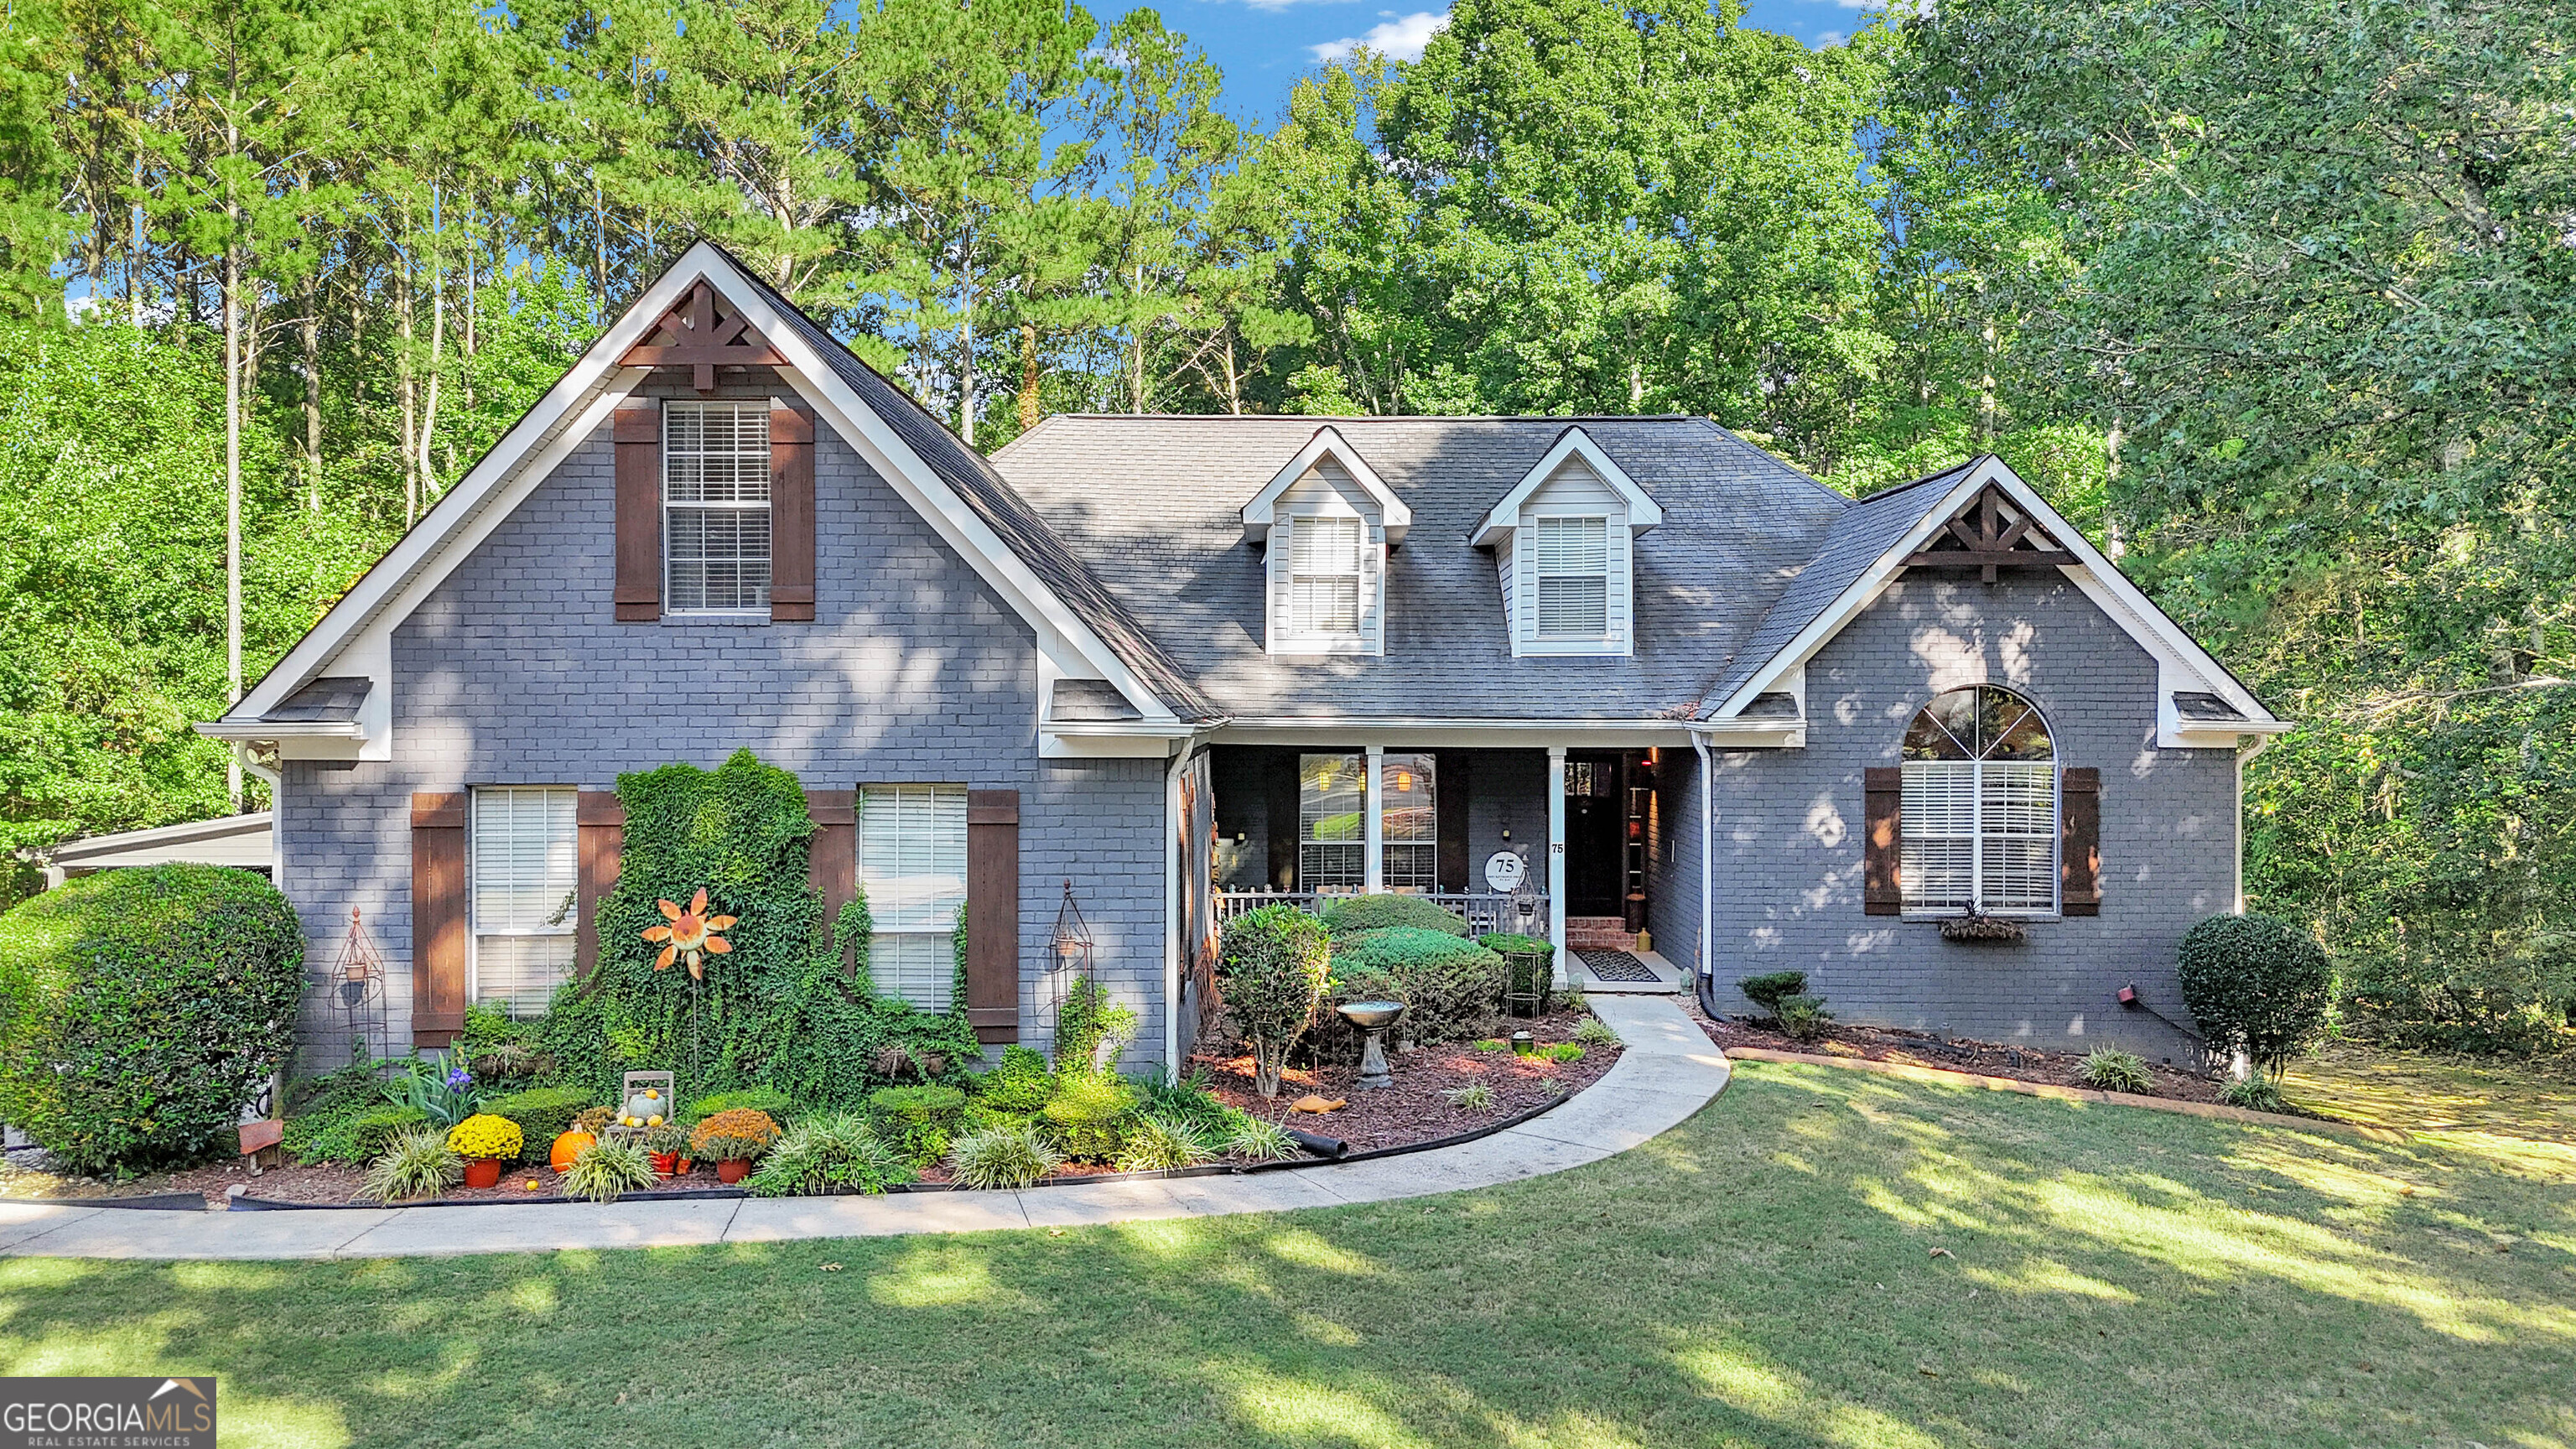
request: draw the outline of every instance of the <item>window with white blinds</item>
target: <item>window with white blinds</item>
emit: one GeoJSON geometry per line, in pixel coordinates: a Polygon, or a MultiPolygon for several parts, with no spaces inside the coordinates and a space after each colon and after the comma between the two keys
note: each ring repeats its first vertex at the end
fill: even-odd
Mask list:
{"type": "Polygon", "coordinates": [[[1609,631],[1609,538],[1607,517],[1541,517],[1533,519],[1532,565],[1535,577],[1536,632],[1540,638],[1599,638],[1609,631]]]}
{"type": "Polygon", "coordinates": [[[665,606],[671,612],[736,612],[768,609],[771,576],[769,404],[765,401],[743,402],[671,402],[663,407],[665,606]]]}
{"type": "Polygon", "coordinates": [[[1289,608],[1291,633],[1299,635],[1355,635],[1360,632],[1363,589],[1363,522],[1356,517],[1302,516],[1292,521],[1289,608]]]}
{"type": "Polygon", "coordinates": [[[573,970],[578,860],[574,788],[505,786],[472,789],[469,848],[473,945],[469,999],[522,1017],[542,1014],[556,986],[573,970]]]}
{"type": "Polygon", "coordinates": [[[2048,728],[2034,705],[1997,686],[1982,685],[1943,694],[1918,714],[1905,739],[1900,804],[1900,875],[1905,910],[1930,913],[2047,914],[2059,909],[2059,779],[2048,728]]]}
{"type": "Polygon", "coordinates": [[[952,1003],[955,967],[953,935],[957,914],[966,902],[967,838],[967,791],[964,785],[863,785],[859,798],[858,871],[873,923],[868,966],[876,991],[900,998],[925,1011],[946,1011],[952,1003]]]}

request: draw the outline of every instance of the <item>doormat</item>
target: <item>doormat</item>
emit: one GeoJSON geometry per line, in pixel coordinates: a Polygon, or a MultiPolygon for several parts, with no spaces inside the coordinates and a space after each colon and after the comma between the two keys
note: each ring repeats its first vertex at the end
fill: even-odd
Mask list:
{"type": "Polygon", "coordinates": [[[1655,971],[1629,952],[1616,950],[1577,950],[1577,955],[1587,970],[1599,980],[1606,982],[1637,983],[1655,983],[1661,979],[1655,971]]]}

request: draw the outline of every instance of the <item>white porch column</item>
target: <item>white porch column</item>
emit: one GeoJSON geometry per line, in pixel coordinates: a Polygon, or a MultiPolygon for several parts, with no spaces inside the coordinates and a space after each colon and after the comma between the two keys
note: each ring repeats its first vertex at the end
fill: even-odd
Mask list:
{"type": "Polygon", "coordinates": [[[1383,745],[1366,745],[1364,807],[1364,891],[1369,894],[1381,893],[1384,887],[1383,864],[1383,812],[1382,795],[1383,745]]]}
{"type": "Polygon", "coordinates": [[[1556,984],[1563,985],[1568,981],[1566,910],[1566,749],[1561,746],[1548,748],[1548,820],[1547,885],[1549,904],[1549,939],[1556,948],[1556,984]]]}

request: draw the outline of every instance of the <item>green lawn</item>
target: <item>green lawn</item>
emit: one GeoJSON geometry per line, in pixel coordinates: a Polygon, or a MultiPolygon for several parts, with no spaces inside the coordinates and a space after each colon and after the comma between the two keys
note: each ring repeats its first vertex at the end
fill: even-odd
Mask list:
{"type": "Polygon", "coordinates": [[[1748,1064],[1726,1096],[1681,1130],[1597,1166],[1496,1191],[1350,1209],[1073,1232],[319,1266],[0,1262],[0,1374],[216,1372],[230,1443],[514,1445],[1709,1445],[2566,1445],[2576,1440],[2576,1174],[2456,1143],[2409,1147],[1900,1082],[1819,1068],[1748,1064]]]}

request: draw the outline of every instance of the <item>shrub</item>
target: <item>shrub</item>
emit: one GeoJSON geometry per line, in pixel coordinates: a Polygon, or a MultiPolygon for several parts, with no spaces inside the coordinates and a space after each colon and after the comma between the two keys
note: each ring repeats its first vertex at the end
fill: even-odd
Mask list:
{"type": "Polygon", "coordinates": [[[1030,1048],[1014,1045],[1005,1048],[1000,1064],[991,1072],[968,1078],[968,1085],[979,1103],[997,1112],[1028,1114],[1038,1112],[1053,1095],[1057,1083],[1045,1056],[1030,1048]]]}
{"type": "Polygon", "coordinates": [[[795,1107],[786,1094],[765,1086],[706,1095],[691,1101],[679,1117],[684,1125],[693,1127],[706,1119],[727,1111],[746,1110],[764,1114],[777,1123],[791,1123],[797,1115],[795,1107]]]}
{"type": "Polygon", "coordinates": [[[1585,1048],[1569,1042],[1538,1047],[1532,1055],[1554,1062],[1568,1064],[1581,1061],[1585,1054],[1585,1048]]]}
{"type": "Polygon", "coordinates": [[[2222,1089],[2221,1100],[2225,1105],[2272,1113],[2286,1113],[2290,1110],[2276,1082],[2260,1075],[2230,1082],[2222,1089]]]}
{"type": "Polygon", "coordinates": [[[747,1108],[730,1108],[711,1115],[696,1124],[690,1135],[690,1154],[693,1159],[711,1161],[750,1160],[768,1150],[779,1138],[782,1130],[766,1112],[747,1108]]]}
{"type": "Polygon", "coordinates": [[[1535,997],[1542,1009],[1553,988],[1555,949],[1549,942],[1515,933],[1490,933],[1477,939],[1479,945],[1501,956],[1506,964],[1507,990],[1515,997],[1535,997]]]}
{"type": "Polygon", "coordinates": [[[1196,1124],[1170,1112],[1148,1111],[1137,1116],[1127,1132],[1115,1159],[1115,1166],[1122,1172],[1165,1171],[1193,1166],[1206,1161],[1215,1155],[1196,1124]]]}
{"type": "Polygon", "coordinates": [[[1490,1085],[1478,1082],[1459,1087],[1444,1090],[1443,1095],[1451,1106],[1467,1110],[1488,1111],[1495,1106],[1495,1097],[1490,1085]]]}
{"type": "Polygon", "coordinates": [[[1464,939],[1469,933],[1468,923],[1461,915],[1420,897],[1396,894],[1381,894],[1334,898],[1323,905],[1319,913],[1327,931],[1336,938],[1383,929],[1398,928],[1429,930],[1464,939]]]}
{"type": "Polygon", "coordinates": [[[1303,1151],[1288,1134],[1284,1125],[1249,1113],[1237,1112],[1223,1150],[1229,1155],[1254,1161],[1283,1161],[1303,1156],[1303,1151]]]}
{"type": "Polygon", "coordinates": [[[0,915],[0,1118],[19,1126],[64,1166],[83,1172],[127,1171],[186,1164],[235,1150],[238,1116],[292,1050],[305,949],[301,924],[284,897],[257,874],[212,866],[170,865],[99,872],[28,900],[0,915]]]}
{"type": "Polygon", "coordinates": [[[464,1067],[414,1059],[407,1070],[386,1081],[383,1088],[385,1096],[394,1102],[417,1109],[431,1122],[450,1128],[476,1112],[487,1095],[464,1067]]]}
{"type": "Polygon", "coordinates": [[[1487,949],[1502,955],[1541,955],[1553,960],[1555,947],[1548,941],[1515,933],[1493,932],[1477,938],[1477,943],[1487,949]]]}
{"type": "Polygon", "coordinates": [[[1277,1097],[1287,1050],[1310,1024],[1325,987],[1330,959],[1329,938],[1321,920],[1282,903],[1255,909],[1227,922],[1221,937],[1218,970],[1220,991],[1236,1027],[1253,1047],[1257,1091],[1264,1097],[1277,1097]]]}
{"type": "Polygon", "coordinates": [[[1158,1078],[1137,1084],[1142,1110],[1186,1122],[1204,1138],[1220,1141],[1232,1131],[1237,1114],[1210,1091],[1204,1070],[1194,1070],[1191,1076],[1178,1083],[1165,1083],[1158,1078]]]}
{"type": "Polygon", "coordinates": [[[836,1190],[852,1190],[871,1195],[883,1193],[888,1187],[913,1181],[917,1174],[895,1146],[887,1142],[865,1118],[856,1113],[832,1113],[806,1119],[786,1130],[746,1184],[755,1195],[819,1194],[836,1190]]]}
{"type": "Polygon", "coordinates": [[[2088,1086],[2099,1090],[2138,1094],[2152,1093],[2153,1080],[2142,1060],[2133,1054],[2113,1048],[2096,1048],[2087,1054],[2079,1068],[2080,1079],[2088,1086]]]}
{"type": "Polygon", "coordinates": [[[363,1166],[383,1154],[394,1135],[408,1128],[430,1124],[425,1114],[387,1101],[378,1072],[382,1063],[359,1064],[322,1077],[299,1080],[289,1091],[290,1108],[282,1143],[285,1155],[302,1164],[330,1162],[363,1166]]]}
{"type": "Polygon", "coordinates": [[[467,1159],[489,1158],[515,1160],[521,1156],[524,1140],[522,1130],[518,1124],[506,1118],[486,1113],[477,1113],[449,1129],[445,1142],[450,1150],[467,1159]]]}
{"type": "Polygon", "coordinates": [[[1054,1172],[1064,1161],[1063,1155],[1048,1141],[1035,1122],[1023,1119],[1014,1122],[978,1129],[958,1137],[951,1146],[948,1164],[952,1179],[958,1186],[979,1189],[1010,1189],[1026,1187],[1054,1172]]]}
{"type": "Polygon", "coordinates": [[[1412,1039],[1437,1042],[1472,1037],[1499,1009],[1506,980],[1502,957],[1460,937],[1427,930],[1392,927],[1338,940],[1332,962],[1332,989],[1335,1000],[1390,999],[1404,1002],[1409,1008],[1403,1029],[1412,1039]]]}
{"type": "Polygon", "coordinates": [[[1067,1078],[1041,1115],[1066,1154],[1078,1160],[1105,1162],[1115,1160],[1139,1104],[1135,1090],[1118,1078],[1100,1075],[1086,1075],[1067,1078]]]}
{"type": "Polygon", "coordinates": [[[603,1132],[615,1114],[609,1106],[598,1105],[584,1108],[574,1114],[573,1125],[575,1129],[588,1135],[597,1136],[603,1132]]]}
{"type": "Polygon", "coordinates": [[[1780,1004],[1784,998],[1805,993],[1807,981],[1806,972],[1786,970],[1742,978],[1737,983],[1739,991],[1749,1000],[1773,1015],[1778,1015],[1780,1004]]]}
{"type": "Polygon", "coordinates": [[[486,1100],[482,1110],[492,1115],[507,1118],[520,1127],[527,1149],[537,1149],[540,1157],[556,1138],[571,1129],[577,1114],[591,1103],[591,1094],[578,1087],[542,1087],[529,1089],[486,1100]]]}
{"type": "Polygon", "coordinates": [[[660,1125],[646,1129],[637,1138],[650,1153],[685,1157],[689,1143],[690,1131],[674,1122],[666,1121],[660,1125]]]}
{"type": "Polygon", "coordinates": [[[951,1138],[959,1126],[967,1098],[963,1090],[941,1084],[882,1088],[870,1095],[869,1106],[877,1125],[877,1131],[888,1147],[914,1166],[926,1166],[945,1157],[951,1138]]]}
{"type": "Polygon", "coordinates": [[[658,1179],[649,1150],[640,1142],[629,1138],[603,1138],[582,1149],[563,1176],[562,1185],[567,1194],[602,1203],[613,1202],[622,1192],[652,1187],[658,1179]]]}
{"type": "Polygon", "coordinates": [[[1480,1052],[1499,1052],[1504,1050],[1508,1044],[1503,1038],[1483,1038],[1472,1043],[1473,1049],[1480,1052]]]}
{"type": "Polygon", "coordinates": [[[1795,1041],[1808,1042],[1819,1039],[1833,1018],[1821,997],[1801,993],[1783,996],[1774,1004],[1781,1030],[1795,1041]]]}
{"type": "Polygon", "coordinates": [[[383,1152],[370,1162],[356,1196],[383,1204],[432,1197],[463,1180],[464,1161],[447,1143],[445,1130],[434,1125],[419,1125],[390,1137],[383,1152]]]}
{"type": "Polygon", "coordinates": [[[1054,1034],[1055,1068],[1059,1074],[1101,1070],[1115,1063],[1121,1050],[1137,1029],[1138,1021],[1135,1011],[1115,1001],[1097,981],[1083,975],[1074,980],[1059,1014],[1054,1034]]]}
{"type": "Polygon", "coordinates": [[[2275,1077],[2323,1026],[2332,976],[2327,958],[2312,936],[2289,922],[2266,914],[2204,918],[2185,935],[2180,948],[2179,975],[2183,998],[2210,1049],[2224,1054],[2240,1050],[2275,1077]]]}
{"type": "Polygon", "coordinates": [[[1624,1042],[1612,1027],[1596,1017],[1587,1017],[1576,1028],[1573,1034],[1573,1041],[1587,1047],[1606,1049],[1623,1046],[1624,1042]]]}

